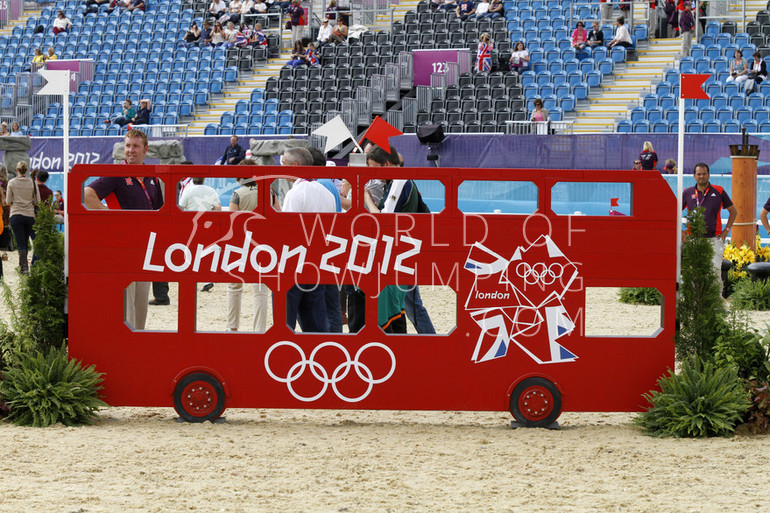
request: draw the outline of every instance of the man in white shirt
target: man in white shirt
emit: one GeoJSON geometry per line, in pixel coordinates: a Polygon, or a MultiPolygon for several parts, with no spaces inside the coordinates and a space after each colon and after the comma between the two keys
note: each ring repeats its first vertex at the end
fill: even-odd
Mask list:
{"type": "Polygon", "coordinates": [[[328,19],[323,19],[321,27],[320,25],[317,40],[318,46],[320,47],[324,44],[328,43],[330,37],[332,33],[332,27],[328,19]]]}
{"type": "Polygon", "coordinates": [[[481,0],[475,7],[475,14],[469,18],[473,19],[482,19],[488,17],[490,4],[488,0],[481,0]]]}
{"type": "MultiPolygon", "coordinates": [[[[302,332],[328,332],[328,327],[325,303],[325,288],[320,284],[294,285],[287,293],[287,325],[294,330],[298,319],[302,332]]],[[[292,187],[286,194],[282,208],[283,212],[336,212],[336,202],[332,193],[322,185],[313,179],[299,178],[293,181],[292,187]]],[[[306,148],[291,148],[286,150],[281,158],[281,165],[286,166],[312,166],[313,160],[311,153],[306,148]]]]}
{"type": "Polygon", "coordinates": [[[181,195],[179,203],[180,207],[185,210],[202,211],[221,210],[221,204],[216,190],[211,187],[204,184],[204,178],[200,177],[196,177],[192,179],[192,185],[185,188],[181,195]]]}

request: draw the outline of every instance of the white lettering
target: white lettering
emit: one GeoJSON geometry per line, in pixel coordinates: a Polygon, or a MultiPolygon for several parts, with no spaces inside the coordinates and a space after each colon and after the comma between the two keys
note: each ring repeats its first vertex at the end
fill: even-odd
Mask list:
{"type": "Polygon", "coordinates": [[[335,274],[339,274],[340,268],[328,263],[330,259],[340,254],[344,253],[347,247],[348,241],[340,237],[334,236],[330,234],[326,234],[326,241],[338,243],[339,247],[337,249],[326,252],[322,257],[319,267],[322,270],[334,273],[335,274]]]}
{"type": "Polygon", "coordinates": [[[198,244],[193,265],[193,271],[198,272],[200,267],[201,260],[210,254],[213,254],[210,270],[212,272],[216,272],[221,250],[220,246],[216,244],[204,248],[202,244],[198,244]]]}
{"type": "Polygon", "coordinates": [[[225,249],[222,264],[222,271],[229,272],[236,268],[241,273],[245,270],[248,254],[249,247],[252,239],[252,232],[246,230],[244,240],[242,247],[237,247],[229,244],[225,245],[225,249]],[[232,262],[229,260],[231,254],[237,254],[241,256],[236,261],[232,262]]]}
{"type": "Polygon", "coordinates": [[[353,240],[351,251],[348,261],[348,268],[353,271],[362,273],[363,274],[367,274],[371,271],[374,259],[374,254],[376,250],[377,243],[377,239],[361,235],[356,235],[353,240]],[[366,265],[362,267],[355,263],[356,254],[357,254],[358,247],[362,242],[369,245],[369,252],[367,258],[366,265]]]}
{"type": "Polygon", "coordinates": [[[162,272],[164,271],[164,267],[159,265],[152,264],[150,263],[155,244],[157,234],[154,232],[150,232],[149,238],[146,250],[144,263],[142,269],[147,271],[162,272]]]}
{"type": "Polygon", "coordinates": [[[260,274],[268,273],[273,270],[277,263],[277,255],[274,249],[270,246],[259,244],[251,251],[250,261],[251,267],[260,274]],[[269,263],[267,266],[260,265],[257,257],[260,252],[268,253],[270,258],[269,263]]]}
{"type": "Polygon", "coordinates": [[[403,266],[402,264],[404,260],[418,254],[420,250],[422,241],[408,236],[402,235],[399,241],[411,244],[415,247],[414,248],[396,256],[394,267],[395,271],[403,272],[411,275],[415,275],[415,269],[403,266]]]}
{"type": "Polygon", "coordinates": [[[304,266],[307,249],[303,246],[298,246],[293,249],[289,249],[289,246],[283,244],[282,252],[279,264],[278,272],[282,274],[285,270],[287,260],[293,256],[298,254],[298,260],[295,273],[300,274],[302,271],[304,266]]]}
{"type": "Polygon", "coordinates": [[[177,272],[183,272],[189,267],[192,259],[192,255],[188,247],[181,243],[174,243],[168,247],[165,253],[165,262],[170,271],[177,272]],[[183,264],[179,265],[174,264],[172,258],[174,251],[181,251],[184,257],[183,264]]]}
{"type": "Polygon", "coordinates": [[[476,299],[510,299],[510,293],[504,293],[495,291],[495,292],[484,293],[482,292],[476,291],[476,299]]]}

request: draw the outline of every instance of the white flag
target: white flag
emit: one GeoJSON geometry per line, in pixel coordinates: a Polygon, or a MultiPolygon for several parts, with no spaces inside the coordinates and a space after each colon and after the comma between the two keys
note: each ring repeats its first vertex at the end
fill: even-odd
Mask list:
{"type": "Polygon", "coordinates": [[[353,137],[347,127],[344,123],[340,115],[338,115],[314,131],[313,130],[312,134],[326,137],[325,149],[324,150],[325,153],[348,139],[353,137]]]}
{"type": "Polygon", "coordinates": [[[70,78],[70,70],[54,70],[40,69],[39,72],[47,82],[45,86],[37,92],[38,94],[45,95],[65,95],[69,94],[70,78]]]}

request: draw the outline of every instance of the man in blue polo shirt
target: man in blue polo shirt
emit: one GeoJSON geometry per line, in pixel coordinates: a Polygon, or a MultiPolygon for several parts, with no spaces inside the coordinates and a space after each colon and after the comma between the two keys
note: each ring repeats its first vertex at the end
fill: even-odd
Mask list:
{"type": "Polygon", "coordinates": [[[709,183],[710,173],[709,166],[702,162],[695,165],[694,170],[694,177],[696,181],[696,185],[683,190],[682,207],[691,210],[698,207],[703,207],[706,230],[704,237],[709,238],[714,250],[713,264],[721,287],[721,269],[725,240],[737,216],[737,210],[725,190],[720,186],[714,185],[709,183]],[[721,208],[727,209],[729,214],[728,220],[723,230],[721,219],[721,208]]]}
{"type": "MultiPolygon", "coordinates": [[[[163,194],[159,181],[153,177],[136,176],[142,173],[141,168],[133,167],[143,165],[148,149],[147,135],[138,130],[132,129],[126,133],[124,143],[125,164],[129,166],[128,172],[134,176],[116,177],[101,177],[84,188],[84,204],[89,209],[158,210],[163,206],[163,194]],[[102,200],[106,201],[106,206],[102,204],[102,200]]],[[[133,330],[145,330],[150,282],[134,282],[125,289],[125,320],[133,330]]]]}

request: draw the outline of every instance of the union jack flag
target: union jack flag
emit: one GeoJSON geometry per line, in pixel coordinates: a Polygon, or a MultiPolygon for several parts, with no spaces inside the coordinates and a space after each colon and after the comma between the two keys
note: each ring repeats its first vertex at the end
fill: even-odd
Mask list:
{"type": "Polygon", "coordinates": [[[313,50],[308,49],[306,51],[308,63],[310,65],[318,65],[319,61],[315,55],[313,50]]]}
{"type": "Polygon", "coordinates": [[[492,61],[491,55],[493,46],[492,43],[479,43],[478,48],[476,66],[475,64],[476,71],[487,71],[487,72],[491,71],[492,61]]]}

